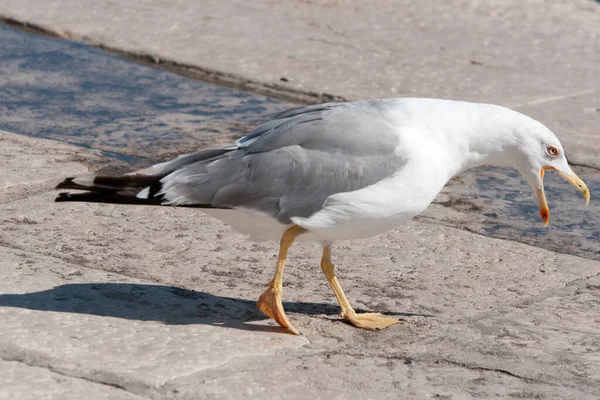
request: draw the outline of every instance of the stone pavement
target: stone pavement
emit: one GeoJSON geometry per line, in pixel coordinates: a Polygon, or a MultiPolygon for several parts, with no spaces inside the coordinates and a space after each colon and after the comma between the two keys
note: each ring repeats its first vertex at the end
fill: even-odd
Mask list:
{"type": "MultiPolygon", "coordinates": [[[[142,398],[223,399],[252,398],[600,398],[600,262],[444,226],[439,222],[462,217],[454,208],[433,207],[430,216],[373,239],[338,244],[333,253],[344,289],[357,308],[391,313],[407,319],[405,323],[377,333],[360,331],[339,321],[335,301],[318,266],[319,249],[313,244],[293,246],[285,278],[285,306],[302,336],[287,335],[256,311],[254,303],[273,273],[275,244],[253,243],[196,210],[84,204],[54,203],[53,185],[64,176],[81,173],[107,162],[97,151],[0,132],[0,399],[142,398]]],[[[2,0],[0,15],[42,26],[51,31],[134,53],[141,52],[206,69],[255,82],[256,89],[288,85],[294,90],[324,92],[346,98],[412,95],[463,98],[515,106],[541,119],[560,135],[572,160],[597,168],[600,143],[597,134],[600,5],[592,1],[532,2],[509,1],[494,5],[454,0],[434,7],[416,3],[380,2],[378,8],[336,0],[239,2],[232,0],[197,3],[189,1],[150,2],[2,0]]]]}

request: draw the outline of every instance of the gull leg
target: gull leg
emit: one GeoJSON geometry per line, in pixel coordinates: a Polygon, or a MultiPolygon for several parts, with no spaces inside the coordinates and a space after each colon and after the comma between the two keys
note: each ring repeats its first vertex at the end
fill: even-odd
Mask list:
{"type": "Polygon", "coordinates": [[[398,319],[385,316],[379,313],[369,313],[357,314],[348,301],[335,275],[334,269],[334,265],[331,261],[331,251],[330,247],[324,247],[321,262],[321,268],[335,294],[341,309],[341,316],[348,322],[357,327],[370,330],[376,330],[383,329],[400,322],[398,319]]]}
{"type": "Polygon", "coordinates": [[[282,292],[282,280],[286,256],[289,248],[297,236],[304,232],[304,229],[299,226],[295,225],[285,231],[280,241],[280,246],[276,270],[273,278],[268,285],[267,289],[260,297],[257,303],[259,310],[269,317],[273,319],[283,327],[288,329],[295,334],[300,334],[293,326],[289,320],[283,309],[281,296],[282,292]]]}

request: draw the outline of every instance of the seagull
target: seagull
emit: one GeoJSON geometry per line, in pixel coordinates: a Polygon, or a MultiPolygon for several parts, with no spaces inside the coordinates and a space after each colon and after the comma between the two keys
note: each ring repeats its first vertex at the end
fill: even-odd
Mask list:
{"type": "Polygon", "coordinates": [[[532,188],[538,200],[541,219],[546,226],[550,217],[543,185],[544,172],[554,170],[579,190],[588,205],[590,197],[588,186],[570,169],[561,142],[544,124],[516,111],[496,105],[437,99],[413,98],[397,98],[321,104],[291,109],[277,114],[242,138],[227,146],[201,150],[152,167],[150,172],[113,176],[85,175],[66,179],[55,188],[84,190],[78,193],[60,193],[56,201],[75,201],[193,207],[221,220],[256,241],[279,240],[279,252],[274,276],[256,304],[262,312],[293,333],[299,334],[285,313],[282,303],[282,283],[287,251],[295,240],[317,241],[323,247],[320,266],[340,305],[342,318],[354,326],[370,330],[379,330],[398,323],[398,319],[376,313],[356,313],[348,301],[336,276],[331,257],[331,245],[337,241],[372,237],[395,228],[425,210],[449,180],[458,173],[480,165],[508,166],[517,169],[532,188]]]}

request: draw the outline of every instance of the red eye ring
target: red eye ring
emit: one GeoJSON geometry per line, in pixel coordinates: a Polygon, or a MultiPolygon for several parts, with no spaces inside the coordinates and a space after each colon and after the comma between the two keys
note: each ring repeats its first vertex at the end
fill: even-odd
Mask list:
{"type": "Polygon", "coordinates": [[[552,157],[554,157],[558,156],[559,152],[559,151],[556,147],[552,146],[548,146],[546,150],[548,155],[552,157]]]}

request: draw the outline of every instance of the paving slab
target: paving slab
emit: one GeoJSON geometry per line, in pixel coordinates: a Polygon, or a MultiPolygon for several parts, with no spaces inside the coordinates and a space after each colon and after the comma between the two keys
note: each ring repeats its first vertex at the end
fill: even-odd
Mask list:
{"type": "Polygon", "coordinates": [[[210,80],[275,94],[279,92],[291,96],[314,91],[313,101],[383,97],[437,97],[489,102],[522,109],[538,116],[564,140],[568,154],[576,161],[599,168],[600,141],[597,131],[588,132],[585,127],[596,126],[600,114],[597,94],[600,86],[600,3],[590,0],[524,2],[517,0],[490,3],[471,0],[455,0],[429,4],[405,0],[378,1],[376,5],[357,0],[271,1],[213,0],[200,3],[189,0],[150,1],[38,0],[0,0],[0,17],[28,24],[33,24],[63,37],[84,41],[136,55],[149,55],[144,59],[169,68],[181,63],[180,72],[210,80]]]}
{"type": "MultiPolygon", "coordinates": [[[[253,243],[197,210],[51,202],[56,194],[47,188],[40,191],[26,192],[0,205],[0,356],[6,369],[18,365],[117,390],[119,395],[159,399],[304,398],[309,395],[316,398],[487,398],[491,397],[596,398],[598,389],[600,323],[594,313],[600,294],[597,290],[600,262],[425,222],[412,222],[374,239],[339,243],[333,253],[343,287],[358,310],[379,311],[405,319],[404,323],[378,333],[359,330],[340,321],[334,298],[318,266],[319,248],[312,243],[293,245],[284,280],[284,305],[302,336],[289,335],[255,309],[255,301],[274,270],[276,242],[253,243]]],[[[65,144],[2,133],[2,137],[32,142],[23,150],[13,149],[12,170],[18,170],[25,188],[40,186],[27,162],[18,161],[45,149],[49,161],[54,151],[88,152],[65,144]]],[[[36,393],[21,385],[22,375],[10,373],[0,393],[36,393]]],[[[72,167],[61,169],[47,165],[47,178],[81,172],[83,165],[61,163],[59,154],[55,163],[72,167]]],[[[66,391],[72,383],[57,385],[66,391]]]]}

